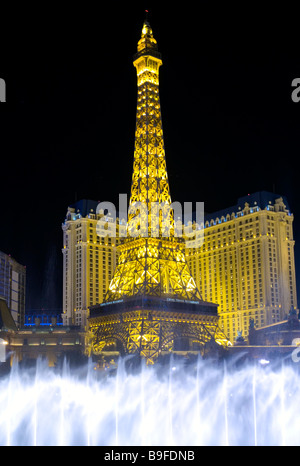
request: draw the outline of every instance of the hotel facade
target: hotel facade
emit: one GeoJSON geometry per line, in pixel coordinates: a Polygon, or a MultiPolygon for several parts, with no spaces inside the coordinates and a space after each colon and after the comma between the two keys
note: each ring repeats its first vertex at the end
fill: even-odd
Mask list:
{"type": "Polygon", "coordinates": [[[121,226],[117,220],[115,237],[111,237],[115,222],[109,211],[105,216],[103,211],[97,213],[97,202],[90,200],[81,200],[69,207],[67,212],[65,221],[62,226],[63,232],[63,312],[62,317],[64,325],[78,325],[82,327],[86,327],[89,307],[103,301],[113,275],[117,259],[117,247],[120,242],[119,231],[125,228],[125,224],[121,226]],[[101,220],[102,230],[108,233],[106,237],[100,237],[97,233],[97,223],[101,220]]]}
{"type": "Polygon", "coordinates": [[[219,325],[233,344],[239,331],[247,338],[250,319],[254,319],[255,327],[259,328],[285,319],[292,307],[297,308],[293,229],[293,217],[285,197],[266,192],[260,192],[239,198],[236,205],[218,212],[205,215],[204,240],[202,247],[186,250],[187,261],[204,300],[218,303],[219,325]]]}
{"type": "MultiPolygon", "coordinates": [[[[290,211],[287,199],[283,196],[263,191],[239,198],[236,205],[215,213],[205,215],[205,222],[199,228],[204,228],[204,240],[200,247],[186,248],[186,259],[193,277],[204,301],[218,303],[219,325],[232,344],[240,331],[247,338],[250,319],[254,319],[255,326],[259,328],[283,320],[288,314],[292,307],[297,308],[293,229],[293,215],[290,211]]],[[[65,221],[62,226],[64,239],[63,248],[63,325],[79,325],[86,328],[90,306],[103,302],[117,263],[117,247],[122,240],[119,233],[126,228],[125,221],[114,220],[110,213],[97,212],[97,201],[82,200],[68,208],[65,221]],[[96,228],[100,219],[102,227],[107,233],[106,237],[98,236],[96,228]],[[115,228],[116,237],[110,236],[115,228]]],[[[191,232],[197,228],[195,224],[185,230],[191,240],[191,232]]]]}

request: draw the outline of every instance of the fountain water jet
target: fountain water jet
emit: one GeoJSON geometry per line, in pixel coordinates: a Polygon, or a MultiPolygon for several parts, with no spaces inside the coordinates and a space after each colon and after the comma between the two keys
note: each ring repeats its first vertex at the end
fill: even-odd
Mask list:
{"type": "Polygon", "coordinates": [[[136,446],[140,445],[153,446],[238,445],[299,445],[298,433],[300,424],[296,409],[300,406],[300,376],[296,365],[284,365],[280,369],[250,365],[235,367],[199,360],[189,366],[171,356],[170,365],[149,367],[143,366],[133,373],[126,370],[126,361],[120,359],[117,371],[111,374],[94,371],[91,361],[83,371],[70,371],[66,362],[61,371],[48,368],[40,360],[34,369],[21,369],[15,364],[9,374],[0,378],[0,445],[71,445],[136,446]]]}

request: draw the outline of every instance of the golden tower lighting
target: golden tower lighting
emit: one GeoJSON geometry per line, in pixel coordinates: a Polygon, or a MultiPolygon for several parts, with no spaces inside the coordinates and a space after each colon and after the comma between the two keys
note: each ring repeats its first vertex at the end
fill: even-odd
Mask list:
{"type": "Polygon", "coordinates": [[[149,23],[145,21],[143,26],[141,38],[138,43],[138,51],[133,62],[137,72],[138,91],[134,157],[132,183],[127,229],[129,238],[119,247],[120,257],[105,300],[112,301],[128,296],[142,295],[165,296],[170,295],[186,299],[201,299],[194,280],[189,271],[185,258],[185,247],[183,238],[174,238],[174,225],[171,204],[171,199],[166,164],[159,93],[159,69],[162,64],[161,57],[149,23]]]}
{"type": "Polygon", "coordinates": [[[128,213],[127,236],[119,247],[119,256],[118,263],[103,304],[92,307],[89,322],[92,335],[92,347],[94,352],[98,353],[117,340],[125,352],[137,352],[151,364],[161,352],[173,350],[178,340],[183,338],[189,341],[189,347],[203,345],[212,340],[227,346],[227,339],[218,329],[217,305],[211,303],[203,302],[186,262],[184,239],[174,234],[174,222],[166,164],[159,93],[159,70],[162,60],[150,25],[146,19],[143,25],[141,37],[133,63],[136,69],[138,90],[137,103],[134,160],[130,201],[128,213]]]}

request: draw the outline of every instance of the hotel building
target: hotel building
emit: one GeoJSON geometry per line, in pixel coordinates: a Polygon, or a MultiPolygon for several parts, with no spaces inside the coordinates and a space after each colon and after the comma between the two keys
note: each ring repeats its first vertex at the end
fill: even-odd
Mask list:
{"type": "Polygon", "coordinates": [[[117,255],[116,248],[120,240],[119,229],[126,228],[117,221],[115,222],[113,217],[109,211],[104,215],[103,211],[97,213],[97,202],[90,200],[80,200],[68,208],[65,221],[62,226],[63,232],[63,313],[63,325],[77,325],[85,327],[89,307],[102,302],[107,291],[116,265],[117,255]],[[98,221],[102,221],[100,226],[107,234],[106,238],[100,237],[97,233],[96,229],[98,221]],[[116,237],[111,237],[114,226],[116,230],[116,237]]]}
{"type": "Polygon", "coordinates": [[[293,218],[286,198],[269,192],[258,192],[238,199],[235,206],[205,216],[204,233],[204,242],[199,248],[187,249],[186,256],[192,273],[204,300],[218,303],[219,325],[232,343],[237,336],[237,332],[241,331],[243,336],[247,338],[250,318],[253,318],[257,328],[277,322],[286,318],[292,306],[297,308],[293,229],[293,218]]]}

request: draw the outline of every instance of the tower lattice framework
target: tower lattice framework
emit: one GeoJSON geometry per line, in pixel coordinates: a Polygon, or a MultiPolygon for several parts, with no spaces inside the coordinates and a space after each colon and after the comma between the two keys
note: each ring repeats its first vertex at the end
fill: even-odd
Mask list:
{"type": "Polygon", "coordinates": [[[165,155],[159,89],[159,69],[162,64],[161,57],[149,23],[145,21],[143,26],[141,39],[138,43],[138,51],[134,58],[134,65],[136,69],[138,89],[134,156],[131,194],[128,214],[127,233],[127,238],[119,248],[119,256],[118,265],[114,273],[105,301],[114,301],[126,296],[145,295],[162,296],[171,296],[186,299],[201,299],[200,295],[185,259],[185,247],[183,239],[174,236],[174,222],[165,155]]]}
{"type": "Polygon", "coordinates": [[[133,64],[136,68],[138,89],[134,156],[132,182],[127,227],[127,236],[118,247],[119,253],[118,263],[103,304],[92,307],[89,321],[92,338],[92,348],[95,354],[100,352],[116,340],[125,353],[137,353],[146,359],[148,363],[153,363],[160,353],[174,349],[174,341],[184,338],[203,347],[207,342],[214,342],[226,347],[228,341],[218,327],[217,305],[203,302],[186,262],[184,239],[175,234],[174,222],[165,155],[161,111],[159,95],[159,68],[163,63],[149,23],[145,20],[133,64]]]}

